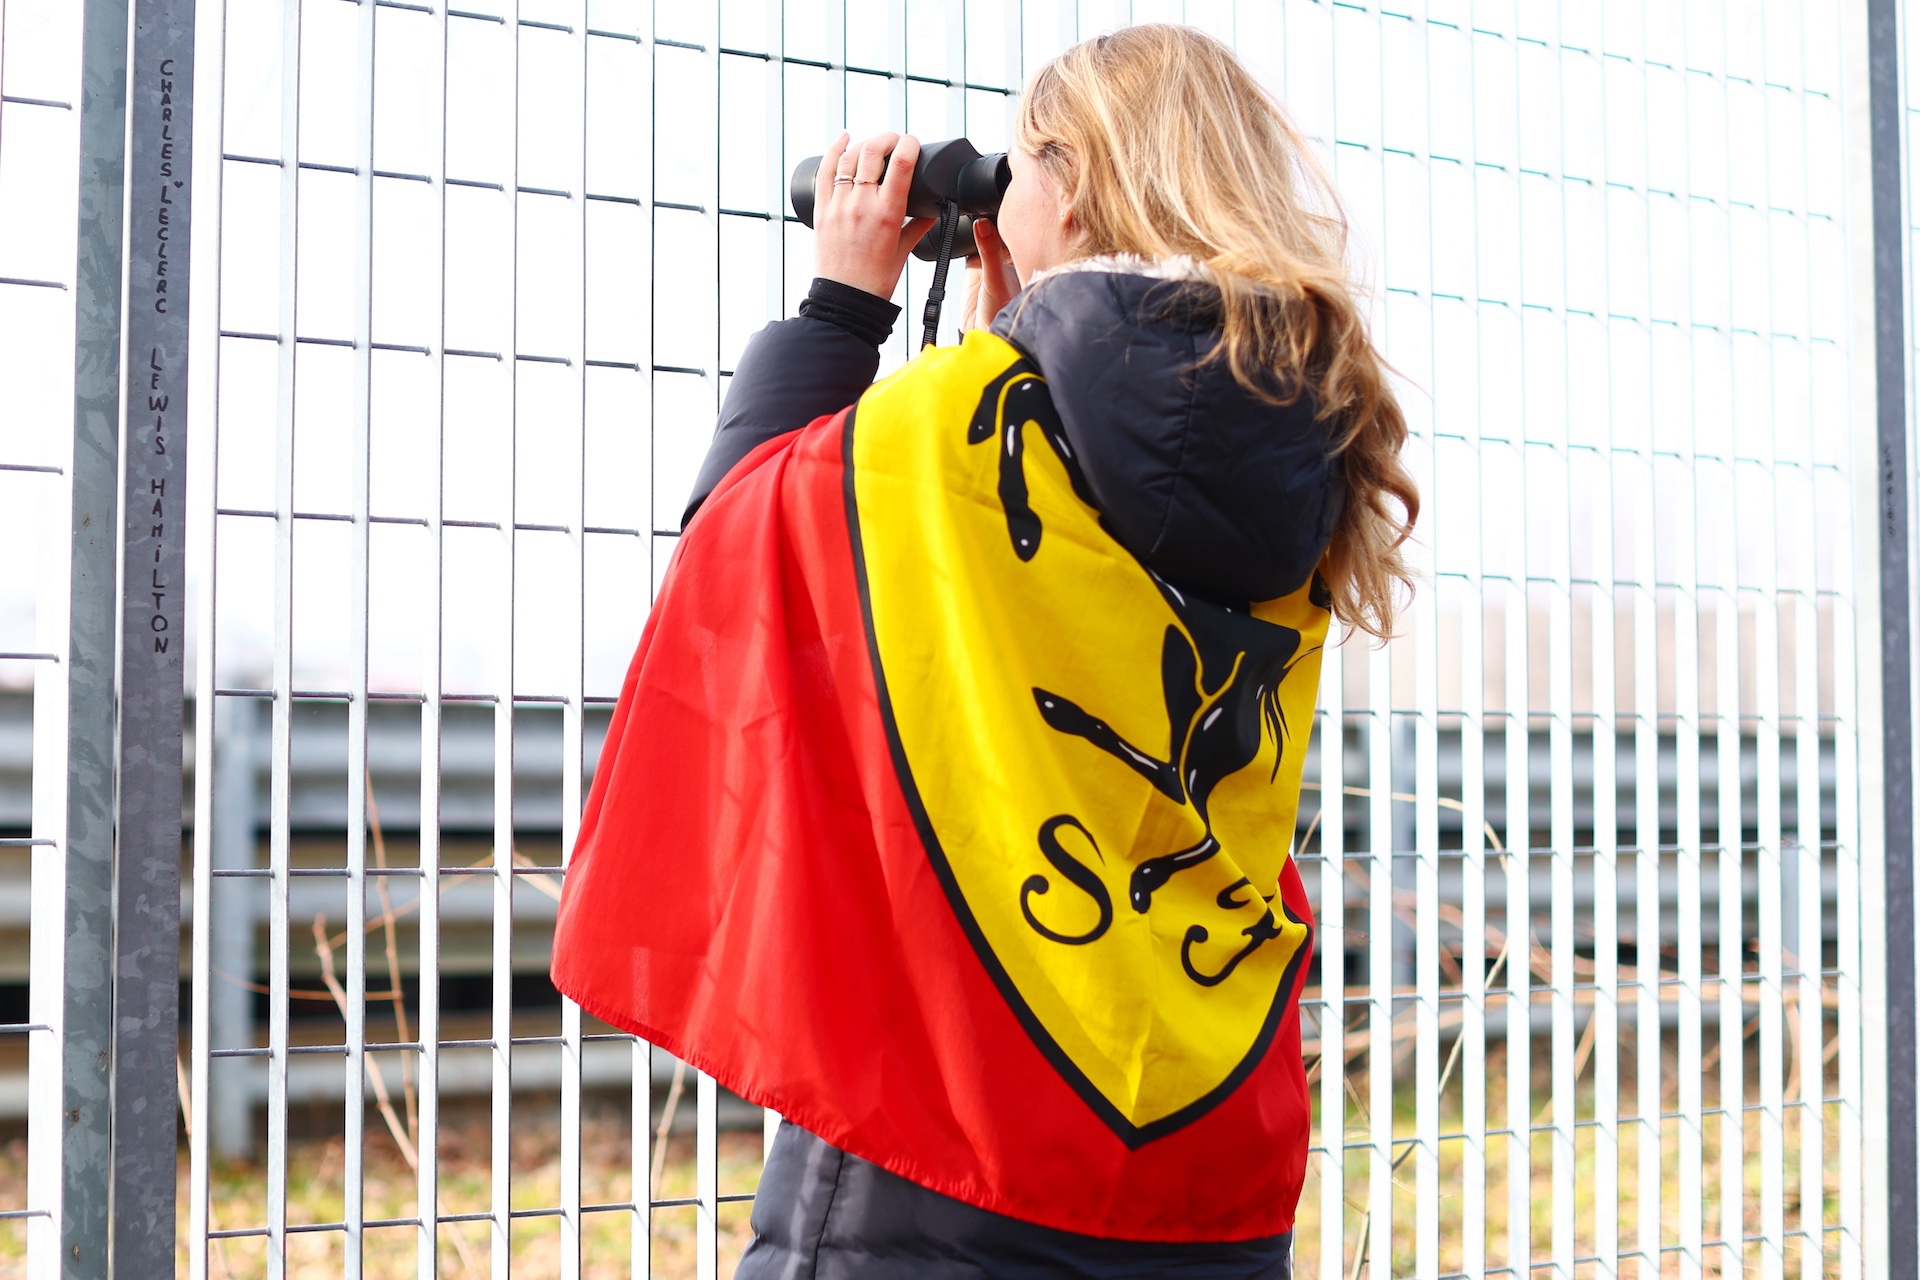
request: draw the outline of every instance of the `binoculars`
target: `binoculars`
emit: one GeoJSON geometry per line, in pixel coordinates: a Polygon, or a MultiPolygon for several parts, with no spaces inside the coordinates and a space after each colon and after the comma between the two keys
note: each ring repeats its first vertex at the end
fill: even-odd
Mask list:
{"type": "MultiPolygon", "coordinates": [[[[1011,176],[1005,151],[981,155],[969,140],[960,138],[923,145],[916,165],[908,195],[906,214],[910,217],[938,217],[946,201],[956,202],[961,214],[955,227],[951,251],[952,257],[972,257],[977,251],[972,229],[972,218],[996,216],[1011,176]]],[[[796,215],[805,226],[813,227],[816,177],[822,157],[817,155],[799,162],[792,174],[789,197],[796,215]]],[[[940,228],[936,225],[918,243],[912,252],[923,261],[935,261],[939,253],[940,228]]]]}

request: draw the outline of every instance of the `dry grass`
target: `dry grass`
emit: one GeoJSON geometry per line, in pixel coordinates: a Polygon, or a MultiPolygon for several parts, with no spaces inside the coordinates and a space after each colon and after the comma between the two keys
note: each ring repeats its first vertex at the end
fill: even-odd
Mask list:
{"type": "MultiPolygon", "coordinates": [[[[1458,1275],[1464,1268],[1463,1140],[1446,1138],[1464,1129],[1458,1078],[1440,1098],[1438,1173],[1439,1272],[1458,1275]]],[[[1702,1118],[1701,1145],[1702,1277],[1759,1274],[1763,1265],[1760,1245],[1747,1244],[1737,1265],[1713,1241],[1719,1239],[1725,1186],[1720,1171],[1721,1132],[1718,1117],[1708,1113],[1702,1118]]],[[[1573,1198],[1576,1258],[1592,1258],[1599,1253],[1595,1211],[1599,1131],[1594,1126],[1591,1068],[1579,1081],[1573,1198]]],[[[1509,1162],[1506,1136],[1502,1132],[1485,1140],[1484,1255],[1487,1268],[1500,1269],[1509,1262],[1509,1162]]],[[[1800,1274],[1799,1113],[1790,1090],[1782,1130],[1782,1205],[1786,1238],[1782,1274],[1800,1274]]],[[[1348,1150],[1344,1163],[1343,1275],[1365,1274],[1358,1258],[1368,1228],[1369,1152],[1348,1150]]],[[[1394,1275],[1415,1275],[1416,1171],[1407,1146],[1392,1173],[1391,1270],[1394,1275]]],[[[1530,1146],[1529,1215],[1533,1258],[1550,1258],[1553,1238],[1552,1134],[1535,1132],[1530,1146]]],[[[1635,1251],[1642,1200],[1637,1185],[1640,1128],[1631,1123],[1617,1126],[1618,1249],[1635,1251]]],[[[1310,1157],[1296,1224],[1296,1275],[1319,1276],[1323,1157],[1310,1157]]],[[[1661,1180],[1658,1190],[1663,1244],[1670,1250],[1679,1243],[1681,1121],[1671,1118],[1661,1125],[1661,1180]]],[[[1762,1115],[1750,1110],[1744,1114],[1741,1190],[1745,1236],[1763,1232],[1762,1115]]],[[[1824,1203],[1817,1208],[1826,1224],[1839,1221],[1838,1107],[1824,1107],[1824,1203]]],[[[1505,1052],[1489,1051],[1486,1061],[1486,1125],[1493,1131],[1506,1126],[1505,1052]]],[[[1366,1073],[1362,1070],[1349,1075],[1346,1143],[1369,1142],[1366,1073]]],[[[1550,1080],[1544,1068],[1545,1045],[1537,1044],[1531,1099],[1536,1126],[1551,1123],[1550,1080]]],[[[1625,1280],[1682,1275],[1681,1255],[1669,1250],[1659,1270],[1642,1269],[1637,1258],[1622,1258],[1618,1274],[1625,1280]]],[[[1397,1139],[1415,1136],[1414,1090],[1396,1080],[1394,1130],[1397,1139]]],[[[1620,1065],[1619,1113],[1630,1116],[1635,1111],[1630,1039],[1620,1065]]],[[[1669,1091],[1661,1109],[1670,1116],[1677,1108],[1677,1065],[1669,1055],[1662,1074],[1669,1091]]],[[[1838,1275],[1837,1238],[1828,1235],[1824,1274],[1838,1275]]],[[[1312,1089],[1316,1144],[1325,1141],[1317,1086],[1312,1089]]],[[[1720,1103],[1711,1077],[1703,1091],[1703,1110],[1711,1114],[1720,1103]]],[[[1752,1058],[1748,1058],[1748,1100],[1757,1096],[1752,1058]]],[[[1575,1269],[1580,1277],[1604,1274],[1588,1263],[1575,1269]]]]}
{"type": "MultiPolygon", "coordinates": [[[[490,1124],[484,1108],[463,1107],[445,1117],[441,1138],[441,1213],[484,1212],[490,1190],[490,1124]]],[[[286,1215],[290,1224],[340,1222],[344,1205],[344,1146],[338,1135],[297,1138],[290,1143],[286,1215]]],[[[559,1198],[558,1108],[517,1098],[512,1141],[512,1203],[515,1208],[552,1206],[559,1198]]],[[[630,1199],[630,1145],[625,1108],[594,1102],[583,1127],[584,1200],[589,1203],[624,1203],[630,1199]]],[[[364,1215],[368,1220],[414,1216],[415,1174],[385,1133],[370,1126],[366,1144],[364,1215]]],[[[259,1162],[221,1162],[212,1171],[213,1216],[216,1230],[259,1225],[265,1220],[265,1167],[259,1162]]],[[[633,1216],[622,1211],[585,1215],[584,1276],[609,1279],[631,1275],[633,1216]]],[[[656,1210],[651,1250],[652,1274],[660,1280],[690,1280],[695,1274],[694,1212],[689,1207],[656,1210]]],[[[557,1218],[515,1219],[509,1244],[515,1277],[543,1280],[559,1277],[561,1245],[557,1218]]],[[[367,1280],[410,1280],[418,1274],[417,1233],[412,1227],[366,1230],[363,1252],[367,1280]]],[[[439,1239],[441,1277],[480,1280],[491,1272],[488,1223],[443,1225],[439,1239]]],[[[290,1234],[287,1247],[289,1280],[317,1280],[344,1275],[344,1235],[335,1231],[290,1234]]],[[[757,1132],[726,1132],[720,1138],[721,1193],[752,1191],[760,1169],[761,1137],[757,1132]]],[[[264,1239],[219,1240],[210,1245],[209,1274],[215,1280],[253,1280],[266,1274],[264,1239]]],[[[670,1140],[659,1196],[673,1198],[693,1195],[693,1138],[676,1133],[670,1140]]],[[[748,1203],[720,1206],[720,1274],[729,1276],[750,1236],[748,1203]]],[[[26,1143],[19,1137],[0,1147],[0,1205],[24,1203],[26,1143]]],[[[24,1229],[13,1221],[0,1222],[0,1279],[26,1278],[24,1229]]],[[[183,1148],[178,1193],[178,1238],[187,1240],[187,1169],[183,1148]]],[[[184,1242],[179,1252],[178,1276],[188,1275],[184,1242]]]]}
{"type": "MultiPolygon", "coordinates": [[[[484,1109],[471,1106],[444,1117],[440,1148],[441,1214],[485,1212],[490,1197],[490,1119],[484,1109]]],[[[511,1203],[515,1209],[552,1207],[560,1198],[560,1156],[557,1106],[517,1098],[511,1141],[511,1203]]],[[[610,1103],[589,1104],[583,1127],[583,1202],[626,1203],[632,1198],[630,1129],[626,1110],[610,1103]]],[[[288,1221],[338,1222],[344,1213],[344,1150],[338,1136],[296,1141],[289,1160],[288,1221]]],[[[370,1220],[412,1217],[416,1205],[414,1172],[385,1134],[369,1130],[365,1176],[365,1217],[370,1220]]],[[[616,1211],[585,1215],[582,1248],[587,1277],[627,1277],[631,1270],[634,1215],[616,1211]]],[[[218,1164],[213,1169],[214,1217],[219,1228],[257,1222],[264,1216],[263,1169],[257,1164],[218,1164]]],[[[543,1280],[560,1275],[561,1236],[556,1217],[515,1219],[509,1241],[514,1275],[543,1280]]],[[[689,1207],[656,1211],[651,1252],[653,1275],[668,1280],[695,1275],[694,1211],[689,1207]]],[[[490,1227],[485,1222],[444,1225],[439,1238],[441,1275],[452,1278],[489,1275],[490,1227]]],[[[418,1267],[416,1230],[403,1226],[365,1232],[366,1277],[414,1277],[418,1267]]],[[[344,1236],[332,1232],[290,1235],[288,1276],[300,1280],[342,1275],[344,1236]]],[[[750,1192],[758,1180],[761,1152],[760,1134],[731,1132],[720,1135],[721,1193],[750,1192]]],[[[258,1240],[229,1240],[215,1244],[208,1271],[214,1279],[264,1276],[265,1242],[258,1240]]],[[[691,1136],[674,1135],[669,1141],[658,1197],[674,1198],[693,1195],[694,1155],[691,1136]]],[[[749,1238],[749,1206],[741,1202],[720,1209],[721,1274],[729,1274],[749,1238]]],[[[181,1233],[186,1236],[184,1171],[181,1187],[181,1233]]]]}
{"type": "MultiPolygon", "coordinates": [[[[340,1222],[344,1203],[344,1148],[336,1132],[337,1104],[332,1116],[296,1115],[309,1134],[291,1140],[287,1218],[294,1223],[340,1222]]],[[[491,1122],[484,1106],[462,1105],[444,1114],[440,1145],[442,1213],[483,1212],[489,1204],[491,1122]]],[[[511,1147],[512,1203],[517,1209],[553,1205],[559,1196],[559,1116],[553,1098],[516,1098],[511,1147]]],[[[584,1200],[589,1203],[626,1202],[631,1196],[632,1143],[628,1111],[612,1098],[593,1098],[585,1108],[582,1156],[584,1200]]],[[[367,1219],[410,1217],[414,1212],[414,1172],[369,1107],[365,1174],[367,1219]]],[[[215,1226],[228,1229],[259,1224],[265,1219],[265,1169],[260,1163],[221,1163],[212,1169],[215,1226]]],[[[586,1277],[627,1278],[631,1273],[632,1216],[624,1211],[587,1215],[583,1245],[586,1277]]],[[[1461,1141],[1442,1141],[1439,1162],[1441,1271],[1458,1271],[1462,1262],[1461,1141]]],[[[679,1207],[656,1212],[651,1255],[653,1275],[668,1280],[694,1276],[693,1211],[679,1207]]],[[[556,1219],[515,1219],[509,1244],[515,1277],[558,1277],[561,1242],[556,1219]]],[[[1492,1268],[1506,1263],[1508,1214],[1506,1140],[1494,1136],[1487,1144],[1486,1256],[1492,1268]]],[[[491,1244],[486,1223],[443,1226],[440,1236],[441,1275],[451,1278],[487,1275],[491,1244]]],[[[418,1238],[413,1228],[384,1228],[364,1234],[366,1277],[416,1276],[418,1238]]],[[[344,1238],[338,1231],[290,1235],[288,1276],[303,1280],[340,1276],[344,1270],[344,1238]]],[[[1597,1130],[1577,1130],[1575,1200],[1579,1256],[1592,1256],[1597,1130]]],[[[749,1192],[760,1176],[761,1135],[748,1131],[721,1134],[721,1193],[749,1192]]],[[[1392,1263],[1395,1275],[1413,1272],[1414,1168],[1410,1160],[1394,1172],[1392,1263]]],[[[1536,1257],[1550,1248],[1552,1225],[1550,1136],[1539,1133],[1532,1144],[1531,1217],[1536,1257]]],[[[1367,1153],[1347,1155],[1342,1272],[1352,1276],[1365,1220],[1367,1153]]],[[[1319,1275],[1320,1157],[1312,1158],[1300,1206],[1298,1275],[1319,1275]]],[[[1636,1129],[1622,1125],[1619,1158],[1621,1247],[1633,1249],[1638,1212],[1636,1129]]],[[[238,1238],[214,1244],[209,1269],[215,1280],[264,1276],[265,1242],[238,1238]]],[[[1749,1235],[1761,1231],[1761,1116],[1749,1111],[1745,1121],[1744,1206],[1749,1235]]],[[[1718,1124],[1710,1114],[1704,1122],[1703,1215],[1707,1240],[1718,1237],[1721,1197],[1718,1124]]],[[[1677,1242],[1679,1123],[1662,1125],[1664,1240],[1677,1242]]],[[[692,1138],[676,1133],[669,1141],[660,1190],[662,1199],[692,1195],[692,1138]]],[[[1784,1128],[1784,1212],[1787,1231],[1798,1229],[1798,1114],[1789,1107],[1784,1128]]],[[[721,1206],[720,1275],[729,1276],[749,1236],[747,1203],[721,1206]]],[[[24,1202],[25,1142],[18,1137],[0,1146],[0,1205],[24,1202]]],[[[1825,1222],[1837,1220],[1837,1107],[1827,1107],[1825,1222]]],[[[25,1276],[23,1228],[0,1221],[0,1277],[25,1276]]],[[[1504,1125],[1504,1061],[1496,1051],[1486,1060],[1488,1126],[1504,1125]]],[[[1352,1076],[1347,1141],[1366,1141],[1364,1073],[1352,1076]]],[[[1395,1131],[1410,1137],[1414,1123],[1412,1090],[1396,1088],[1395,1131]]],[[[1441,1131],[1460,1131],[1458,1078],[1442,1097],[1441,1131]]],[[[1720,1250],[1709,1247],[1702,1259],[1706,1276],[1733,1274],[1720,1250]]],[[[1631,1063],[1623,1061],[1621,1110],[1632,1111],[1631,1063]]],[[[1788,1237],[1784,1272],[1797,1275],[1800,1241],[1788,1237]]],[[[181,1239],[186,1239],[186,1178],[183,1154],[179,1204],[181,1239]]],[[[1548,1081],[1542,1072],[1534,1082],[1534,1108],[1545,1108],[1548,1081]]],[[[1590,1076],[1582,1080],[1580,1118],[1591,1116],[1590,1076]]],[[[1761,1263],[1757,1246],[1748,1246],[1742,1262],[1751,1271],[1761,1263]]],[[[1680,1258],[1669,1252],[1661,1273],[1678,1275],[1680,1258]]],[[[1642,1276],[1635,1260],[1626,1260],[1621,1277],[1642,1276]]],[[[1709,1112],[1718,1105],[1710,1080],[1703,1101],[1709,1112]]]]}

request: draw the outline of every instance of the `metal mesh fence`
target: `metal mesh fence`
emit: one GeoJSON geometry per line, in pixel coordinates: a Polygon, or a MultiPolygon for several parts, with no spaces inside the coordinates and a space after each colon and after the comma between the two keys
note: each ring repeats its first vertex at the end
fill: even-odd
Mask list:
{"type": "MultiPolygon", "coordinates": [[[[1320,925],[1303,1010],[1316,1129],[1297,1233],[1300,1275],[1861,1275],[1871,1181],[1863,1175],[1862,939],[1879,921],[1862,892],[1862,763],[1856,585],[1875,563],[1856,515],[1875,483],[1861,468],[1859,114],[1841,0],[1427,3],[645,0],[199,1],[193,135],[188,587],[189,791],[181,1097],[187,1128],[179,1251],[190,1274],[722,1274],[744,1230],[754,1153],[722,1133],[761,1121],[709,1081],[559,1001],[543,978],[556,898],[604,726],[740,349],[805,292],[812,235],[786,216],[786,172],[844,127],[1004,145],[1022,77],[1071,42],[1128,21],[1185,20],[1229,40],[1283,99],[1346,197],[1379,340],[1401,377],[1422,494],[1420,591],[1391,645],[1329,648],[1297,848],[1320,925]],[[681,1177],[674,1116],[693,1147],[681,1177]]],[[[5,922],[32,1008],[0,1028],[0,1068],[24,1075],[28,1154],[0,1242],[44,1275],[85,1212],[88,1156],[60,1137],[76,1051],[70,779],[78,779],[72,582],[96,564],[76,540],[74,326],[80,6],[0,0],[0,543],[0,726],[8,756],[5,922]]],[[[931,269],[910,263],[902,300],[915,318],[931,269]]],[[[882,370],[906,360],[919,326],[902,323],[882,370]]]]}

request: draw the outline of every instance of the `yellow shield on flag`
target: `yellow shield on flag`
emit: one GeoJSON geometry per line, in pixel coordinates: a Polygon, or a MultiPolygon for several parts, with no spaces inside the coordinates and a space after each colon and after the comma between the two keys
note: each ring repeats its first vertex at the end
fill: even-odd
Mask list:
{"type": "Polygon", "coordinates": [[[1104,529],[1037,368],[1003,340],[976,330],[958,346],[932,350],[864,395],[848,422],[848,500],[876,671],[903,788],[951,903],[996,982],[1042,1051],[1121,1138],[1134,1147],[1197,1119],[1257,1065],[1298,982],[1311,930],[1284,907],[1278,885],[1289,856],[1329,614],[1317,581],[1282,599],[1239,606],[1195,599],[1151,573],[1104,529]]]}

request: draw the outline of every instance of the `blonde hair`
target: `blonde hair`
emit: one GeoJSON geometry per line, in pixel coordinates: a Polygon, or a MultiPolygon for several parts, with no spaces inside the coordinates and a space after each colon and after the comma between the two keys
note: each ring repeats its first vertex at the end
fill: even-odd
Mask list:
{"type": "Polygon", "coordinates": [[[1285,404],[1309,393],[1345,471],[1346,501],[1319,569],[1341,621],[1383,640],[1392,633],[1397,589],[1413,582],[1401,550],[1419,513],[1419,491],[1399,456],[1408,428],[1388,382],[1388,369],[1370,341],[1360,300],[1346,266],[1348,227],[1332,186],[1280,105],[1221,42],[1191,28],[1146,23],[1078,44],[1037,70],[1024,91],[1015,122],[1015,144],[1044,167],[1070,202],[1086,255],[1129,254],[1156,259],[1186,254],[1209,268],[1221,292],[1222,337],[1206,360],[1225,359],[1238,382],[1269,401],[1285,404]]]}

